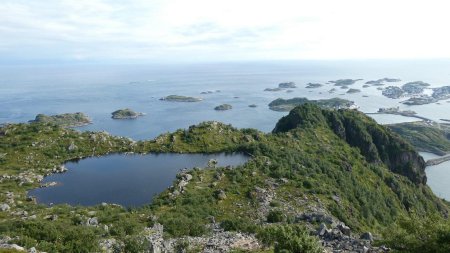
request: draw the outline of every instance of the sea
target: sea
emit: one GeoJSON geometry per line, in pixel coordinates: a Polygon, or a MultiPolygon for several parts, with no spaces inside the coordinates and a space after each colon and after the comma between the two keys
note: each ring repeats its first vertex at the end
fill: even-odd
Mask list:
{"type": "MultiPolygon", "coordinates": [[[[424,81],[435,87],[450,85],[450,60],[361,60],[331,61],[276,61],[205,63],[143,64],[80,64],[0,65],[0,123],[13,123],[26,122],[33,119],[40,113],[51,115],[64,113],[83,112],[91,118],[93,123],[76,129],[80,131],[106,131],[114,135],[126,136],[136,140],[152,139],[163,133],[169,132],[205,121],[218,121],[233,125],[238,128],[255,128],[265,132],[271,132],[279,118],[288,113],[269,110],[268,104],[274,99],[281,98],[305,97],[309,99],[324,99],[338,97],[354,101],[362,112],[374,113],[381,107],[399,107],[405,110],[414,110],[419,115],[437,121],[450,118],[450,101],[418,106],[409,106],[399,103],[406,98],[392,99],[383,96],[377,86],[362,88],[366,81],[384,78],[400,78],[402,82],[386,84],[398,86],[411,81],[424,81]],[[135,120],[111,120],[111,112],[123,108],[127,108],[147,114],[135,120]],[[361,93],[347,94],[345,90],[335,86],[328,81],[348,78],[353,79],[362,79],[349,87],[359,89],[361,93]],[[169,95],[181,95],[203,98],[201,102],[186,103],[163,101],[159,99],[169,95]],[[277,87],[280,82],[295,82],[298,88],[271,92],[263,89],[277,87]],[[233,109],[225,111],[215,111],[214,107],[224,103],[232,105],[233,109]],[[310,89],[304,87],[309,83],[322,83],[323,87],[310,89]],[[337,88],[335,93],[327,92],[333,88],[337,88]],[[257,107],[248,107],[254,103],[257,107]]],[[[443,173],[432,173],[428,175],[429,183],[433,190],[439,189],[439,196],[450,200],[450,162],[439,165],[443,173]]],[[[381,125],[418,120],[414,118],[392,115],[371,115],[381,125]]]]}

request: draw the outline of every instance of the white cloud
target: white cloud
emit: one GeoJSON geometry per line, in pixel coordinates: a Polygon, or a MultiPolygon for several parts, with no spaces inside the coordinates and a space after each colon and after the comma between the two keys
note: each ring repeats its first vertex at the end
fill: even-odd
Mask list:
{"type": "Polygon", "coordinates": [[[252,59],[331,59],[354,58],[419,58],[450,57],[450,37],[446,31],[446,25],[450,23],[450,16],[446,12],[450,6],[445,0],[409,1],[321,0],[311,1],[295,0],[229,0],[225,1],[205,0],[132,0],[128,1],[108,0],[46,0],[38,1],[16,0],[3,0],[0,4],[0,54],[2,58],[74,60],[129,60],[138,59],[152,61],[163,60],[229,60],[252,59]]]}

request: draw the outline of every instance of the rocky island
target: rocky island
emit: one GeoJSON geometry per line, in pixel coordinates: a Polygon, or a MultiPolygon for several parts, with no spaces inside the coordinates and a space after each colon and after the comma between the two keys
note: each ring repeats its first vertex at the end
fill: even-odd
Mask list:
{"type": "Polygon", "coordinates": [[[78,112],[76,113],[67,113],[49,116],[44,114],[39,114],[36,116],[34,120],[31,120],[28,122],[33,123],[49,123],[58,125],[64,127],[77,127],[87,125],[92,123],[91,119],[86,115],[84,113],[78,112]]]}
{"type": "Polygon", "coordinates": [[[139,113],[132,110],[128,108],[124,109],[120,109],[115,111],[110,114],[112,114],[111,118],[116,119],[135,119],[139,117],[144,115],[143,113],[139,113]]]}
{"type": "Polygon", "coordinates": [[[388,86],[387,88],[382,91],[382,95],[386,96],[386,97],[394,99],[398,99],[398,98],[402,97],[405,92],[400,88],[396,86],[388,86]]]}
{"type": "Polygon", "coordinates": [[[401,80],[402,79],[388,78],[384,78],[376,80],[368,81],[365,83],[368,84],[376,86],[380,86],[384,85],[384,82],[400,82],[401,80]]]}
{"type": "Polygon", "coordinates": [[[280,83],[279,82],[278,87],[284,89],[297,88],[296,84],[293,82],[282,82],[284,83],[280,83]]]}
{"type": "Polygon", "coordinates": [[[174,102],[199,102],[203,100],[202,98],[191,97],[187,96],[174,95],[171,95],[164,97],[159,100],[174,102]]]}
{"type": "Polygon", "coordinates": [[[228,104],[223,104],[218,106],[217,106],[213,109],[219,111],[231,110],[232,108],[232,106],[228,104]]]}
{"type": "Polygon", "coordinates": [[[415,95],[422,94],[425,88],[431,85],[422,81],[414,81],[416,82],[411,82],[407,83],[402,86],[402,90],[408,95],[415,95]]]}
{"type": "Polygon", "coordinates": [[[362,92],[360,91],[362,90],[352,88],[350,89],[345,93],[351,94],[356,93],[362,92]]]}
{"type": "MultiPolygon", "coordinates": [[[[274,88],[267,88],[263,91],[268,91],[272,92],[281,91],[285,89],[288,89],[297,88],[296,84],[293,82],[283,82],[278,84],[278,87],[274,88]]],[[[287,90],[288,93],[293,92],[292,90],[287,90]]]]}
{"type": "Polygon", "coordinates": [[[284,90],[281,88],[266,88],[264,91],[274,92],[284,90]]]}
{"type": "Polygon", "coordinates": [[[352,85],[358,81],[364,80],[362,79],[338,79],[340,80],[330,81],[328,82],[331,83],[335,85],[336,86],[347,86],[352,85]]]}
{"type": "Polygon", "coordinates": [[[318,83],[308,83],[305,88],[318,88],[324,86],[322,84],[318,83]]]}
{"type": "Polygon", "coordinates": [[[317,105],[323,108],[334,109],[356,109],[357,105],[352,101],[347,100],[338,98],[325,99],[319,100],[310,100],[306,98],[302,97],[296,97],[298,98],[286,99],[279,98],[269,103],[269,109],[276,111],[289,111],[297,106],[302,105],[308,103],[317,105]]]}
{"type": "Polygon", "coordinates": [[[442,86],[444,87],[434,88],[433,89],[432,97],[438,100],[442,100],[449,99],[450,97],[450,86],[442,86]]]}
{"type": "Polygon", "coordinates": [[[430,84],[424,83],[419,81],[418,84],[414,84],[411,86],[407,87],[409,91],[408,94],[416,96],[409,98],[409,99],[402,102],[403,103],[409,105],[421,105],[439,102],[440,100],[444,100],[450,98],[450,86],[445,86],[431,89],[433,90],[432,96],[422,94],[424,88],[428,86],[430,84]]]}
{"type": "Polygon", "coordinates": [[[425,95],[421,95],[423,96],[413,97],[401,102],[402,103],[408,105],[423,105],[433,103],[439,101],[431,96],[425,95]]]}

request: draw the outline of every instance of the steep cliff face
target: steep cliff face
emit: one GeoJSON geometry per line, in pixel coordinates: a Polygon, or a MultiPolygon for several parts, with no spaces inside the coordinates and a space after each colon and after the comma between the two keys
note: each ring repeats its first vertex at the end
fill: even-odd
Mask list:
{"type": "Polygon", "coordinates": [[[330,110],[322,109],[314,105],[306,104],[295,108],[286,116],[279,120],[273,132],[276,133],[289,131],[298,127],[304,128],[309,127],[326,127],[331,129],[334,133],[353,147],[357,147],[369,163],[384,163],[393,172],[405,176],[416,184],[426,184],[427,179],[425,173],[425,163],[422,157],[415,151],[411,145],[389,129],[376,123],[375,121],[362,113],[354,110],[330,110]]]}

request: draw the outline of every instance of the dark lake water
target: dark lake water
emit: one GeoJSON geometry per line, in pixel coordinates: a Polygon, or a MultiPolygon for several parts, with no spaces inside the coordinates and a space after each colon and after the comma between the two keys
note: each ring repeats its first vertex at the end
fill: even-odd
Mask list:
{"type": "Polygon", "coordinates": [[[65,166],[69,169],[66,173],[50,175],[44,179],[43,183],[50,182],[58,182],[57,186],[35,189],[29,192],[29,196],[36,196],[38,203],[53,204],[66,203],[72,205],[95,205],[103,202],[119,204],[125,206],[139,206],[150,203],[154,195],[158,194],[171,185],[180,169],[198,167],[205,167],[210,159],[216,159],[219,166],[236,166],[244,164],[249,158],[242,154],[221,154],[163,154],[129,155],[116,154],[100,157],[94,157],[66,163],[65,166]]]}

